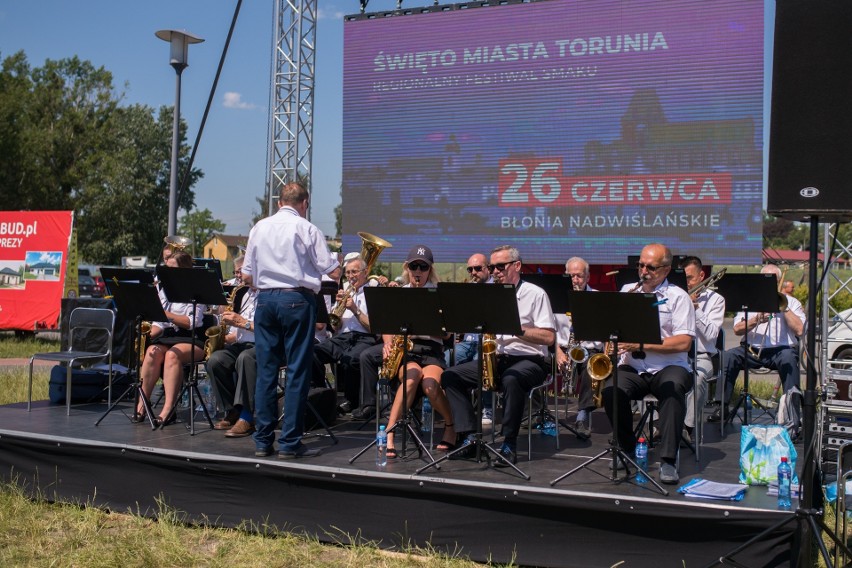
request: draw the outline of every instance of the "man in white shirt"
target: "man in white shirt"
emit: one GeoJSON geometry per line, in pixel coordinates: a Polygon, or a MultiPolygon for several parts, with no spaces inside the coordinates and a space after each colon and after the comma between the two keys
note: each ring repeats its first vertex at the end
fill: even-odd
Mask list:
{"type": "MultiPolygon", "coordinates": [[[[724,319],[725,309],[724,297],[708,288],[691,297],[695,311],[696,329],[696,366],[695,386],[687,395],[686,406],[685,431],[691,441],[696,422],[694,396],[698,396],[697,405],[699,412],[706,404],[708,379],[713,376],[713,358],[717,353],[716,342],[724,319]]],[[[687,256],[680,262],[686,276],[688,288],[692,290],[707,278],[701,260],[695,256],[687,256]]]]}
{"type": "Polygon", "coordinates": [[[305,458],[319,455],[320,451],[306,446],[301,441],[304,430],[304,412],[311,383],[317,294],[320,290],[321,276],[332,272],[339,264],[328,248],[322,231],[305,219],[309,204],[309,195],[305,187],[297,182],[289,182],[280,189],[278,213],[258,222],[250,232],[242,273],[245,282],[258,289],[255,329],[257,363],[255,455],[262,458],[273,454],[275,429],[278,420],[277,391],[279,370],[285,360],[287,365],[287,379],[285,387],[284,414],[279,442],[278,458],[283,459],[305,458]]]}
{"type": "MultiPolygon", "coordinates": [[[[799,391],[800,377],[798,350],[798,339],[805,331],[806,315],[800,302],[793,296],[785,295],[787,307],[778,313],[750,313],[747,322],[742,311],[735,316],[733,331],[738,337],[748,333],[747,340],[753,354],[746,355],[743,346],[738,346],[725,352],[725,391],[722,403],[716,413],[708,417],[708,421],[715,422],[728,418],[729,413],[728,406],[735,382],[740,372],[747,365],[751,368],[763,367],[777,371],[781,380],[784,394],[789,396],[792,390],[799,391]]],[[[794,439],[798,434],[798,412],[787,412],[784,425],[794,439]]],[[[781,271],[776,265],[766,265],[761,270],[761,274],[775,274],[777,278],[781,279],[781,271]]]]}
{"type": "MultiPolygon", "coordinates": [[[[512,464],[516,463],[516,443],[528,394],[532,388],[543,383],[550,369],[548,347],[554,343],[556,336],[552,310],[548,296],[543,289],[523,280],[520,275],[522,263],[519,251],[512,246],[500,246],[491,251],[489,270],[497,284],[515,284],[518,309],[522,331],[520,335],[497,335],[497,375],[504,396],[503,429],[504,440],[500,450],[502,457],[512,464]]],[[[478,361],[471,361],[445,369],[441,381],[451,405],[455,430],[466,445],[470,442],[469,436],[475,429],[475,417],[470,393],[479,383],[478,361]]],[[[471,451],[458,452],[454,457],[470,457],[471,451]]],[[[499,461],[495,465],[501,466],[506,465],[499,461]]]]}
{"type": "MultiPolygon", "coordinates": [[[[685,415],[686,393],[694,386],[688,354],[695,332],[695,313],[691,300],[685,291],[669,283],[667,279],[672,263],[672,252],[664,245],[656,243],[643,248],[637,266],[641,284],[637,292],[656,294],[658,301],[662,344],[619,343],[618,393],[618,408],[614,407],[612,378],[608,379],[602,393],[603,403],[611,423],[614,415],[618,411],[618,431],[616,435],[620,448],[631,456],[637,443],[633,432],[631,400],[641,400],[646,394],[653,394],[659,401],[659,423],[661,438],[658,446],[661,463],[659,478],[662,483],[675,484],[680,480],[675,464],[685,415]]],[[[635,288],[635,284],[627,284],[620,291],[627,292],[635,288]]]]}
{"type": "Polygon", "coordinates": [[[368,277],[366,263],[359,255],[344,263],[344,275],[349,283],[349,287],[338,292],[337,301],[345,301],[345,309],[340,319],[339,327],[333,331],[334,336],[318,344],[314,351],[314,379],[316,383],[318,373],[324,375],[325,363],[335,363],[339,365],[342,374],[337,378],[342,382],[347,402],[350,408],[358,408],[360,403],[361,378],[360,371],[360,356],[361,352],[377,343],[376,335],[370,332],[364,288],[368,277]]]}

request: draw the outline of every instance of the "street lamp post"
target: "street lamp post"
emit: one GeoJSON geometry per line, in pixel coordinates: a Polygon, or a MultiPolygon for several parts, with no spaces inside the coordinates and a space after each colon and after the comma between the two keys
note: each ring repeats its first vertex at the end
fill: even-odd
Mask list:
{"type": "Polygon", "coordinates": [[[176,70],[176,92],[173,119],[173,130],[171,154],[169,203],[168,220],[168,234],[174,236],[177,232],[177,182],[179,143],[180,109],[181,91],[181,73],[188,65],[188,48],[190,44],[200,43],[205,40],[184,30],[173,30],[167,29],[155,32],[156,37],[170,43],[170,65],[176,70]]]}

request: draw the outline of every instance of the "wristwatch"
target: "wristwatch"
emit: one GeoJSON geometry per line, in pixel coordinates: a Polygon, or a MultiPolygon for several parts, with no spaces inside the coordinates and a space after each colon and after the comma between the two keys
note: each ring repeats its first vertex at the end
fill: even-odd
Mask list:
{"type": "Polygon", "coordinates": [[[251,329],[251,322],[247,320],[244,325],[244,329],[249,330],[251,329]]]}

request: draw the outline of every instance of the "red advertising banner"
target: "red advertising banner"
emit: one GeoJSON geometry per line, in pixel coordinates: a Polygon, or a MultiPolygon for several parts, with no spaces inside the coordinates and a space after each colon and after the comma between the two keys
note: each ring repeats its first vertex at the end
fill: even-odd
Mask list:
{"type": "Polygon", "coordinates": [[[54,329],[58,327],[73,220],[73,211],[0,211],[0,330],[13,330],[54,329]]]}

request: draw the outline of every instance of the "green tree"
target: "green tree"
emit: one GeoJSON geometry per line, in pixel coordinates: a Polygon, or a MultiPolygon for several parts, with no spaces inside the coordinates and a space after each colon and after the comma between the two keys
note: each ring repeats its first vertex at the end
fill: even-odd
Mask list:
{"type": "Polygon", "coordinates": [[[203,254],[202,246],[213,237],[214,233],[220,233],[224,231],[226,227],[225,223],[218,219],[214,219],[210,210],[205,209],[200,211],[196,210],[183,216],[179,221],[179,232],[183,235],[188,236],[192,241],[192,256],[198,256],[203,254]]]}
{"type": "MultiPolygon", "coordinates": [[[[31,68],[23,51],[3,59],[0,71],[0,185],[0,201],[5,209],[39,210],[74,209],[81,257],[96,263],[118,264],[121,256],[143,254],[157,259],[166,232],[171,141],[172,109],[164,106],[157,113],[149,107],[138,105],[123,107],[119,104],[122,96],[113,89],[111,72],[74,57],[57,61],[47,60],[42,68],[31,68]]],[[[189,148],[186,142],[186,124],[181,121],[180,179],[188,164],[189,148]]],[[[190,189],[181,196],[179,207],[189,211],[194,205],[194,194],[190,189]]],[[[189,189],[203,176],[201,170],[193,169],[189,183],[189,189]]]]}
{"type": "MultiPolygon", "coordinates": [[[[112,150],[101,162],[103,179],[100,184],[87,187],[77,201],[77,226],[79,230],[81,256],[95,263],[117,264],[122,256],[143,254],[153,260],[159,256],[167,230],[167,223],[172,121],[172,108],[162,107],[155,116],[153,109],[144,105],[133,105],[118,109],[112,131],[112,150]]],[[[180,138],[179,179],[188,164],[189,147],[186,143],[186,124],[181,120],[180,138]]],[[[181,196],[179,207],[189,211],[194,205],[194,192],[190,189],[181,196]]],[[[204,175],[194,167],[190,180],[190,188],[204,175]]]]}

